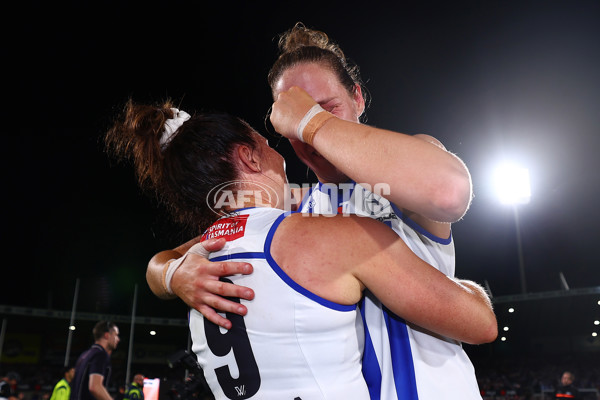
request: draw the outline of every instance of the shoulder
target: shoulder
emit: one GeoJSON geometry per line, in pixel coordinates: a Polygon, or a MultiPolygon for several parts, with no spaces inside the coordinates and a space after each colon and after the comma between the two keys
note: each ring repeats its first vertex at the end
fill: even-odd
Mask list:
{"type": "Polygon", "coordinates": [[[376,254],[378,243],[385,240],[369,240],[369,237],[377,238],[377,229],[380,225],[394,237],[398,237],[382,223],[366,217],[335,215],[337,216],[324,216],[295,213],[283,220],[273,236],[270,251],[272,258],[277,264],[294,282],[313,293],[325,299],[336,303],[349,305],[357,303],[360,299],[363,287],[355,274],[358,265],[362,265],[365,259],[364,254],[376,254]]]}
{"type": "Polygon", "coordinates": [[[89,353],[93,355],[102,354],[106,353],[106,350],[99,344],[96,343],[92,345],[88,351],[89,353]]]}
{"type": "Polygon", "coordinates": [[[318,233],[323,235],[339,237],[340,235],[343,237],[352,235],[346,231],[340,231],[343,229],[349,229],[353,230],[361,227],[375,229],[378,227],[386,228],[384,224],[374,219],[368,217],[351,214],[325,215],[310,213],[302,213],[298,212],[292,214],[283,220],[280,229],[311,234],[318,233]]]}
{"type": "Polygon", "coordinates": [[[97,362],[98,361],[107,361],[110,359],[110,355],[100,346],[98,346],[93,348],[93,349],[90,353],[90,359],[97,362]]]}
{"type": "Polygon", "coordinates": [[[296,213],[284,219],[275,234],[273,245],[274,253],[278,250],[285,256],[295,257],[295,254],[301,254],[305,257],[317,258],[324,255],[343,259],[350,256],[349,251],[354,252],[373,243],[396,239],[397,235],[384,224],[371,218],[354,215],[342,215],[328,216],[304,213],[296,213]],[[293,253],[289,252],[290,247],[294,249],[293,253]]]}

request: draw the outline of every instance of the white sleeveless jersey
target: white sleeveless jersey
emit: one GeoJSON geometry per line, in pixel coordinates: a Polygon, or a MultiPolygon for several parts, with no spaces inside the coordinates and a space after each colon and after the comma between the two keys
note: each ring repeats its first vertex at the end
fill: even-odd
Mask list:
{"type": "MultiPolygon", "coordinates": [[[[423,331],[416,327],[407,325],[404,320],[385,308],[371,293],[366,292],[360,306],[365,330],[365,345],[363,363],[363,373],[369,387],[371,399],[392,400],[458,400],[481,399],[473,365],[459,342],[423,331]]],[[[416,255],[448,276],[455,276],[453,237],[443,239],[432,235],[406,216],[393,204],[386,199],[365,189],[362,185],[351,182],[335,186],[319,184],[312,187],[298,209],[303,212],[313,212],[323,214],[342,213],[368,216],[381,221],[393,229],[416,255]]]]}
{"type": "Polygon", "coordinates": [[[273,234],[282,220],[289,214],[282,210],[269,208],[248,208],[219,220],[203,233],[205,238],[226,237],[227,243],[223,250],[210,254],[211,261],[226,260],[249,262],[255,267],[253,274],[230,276],[226,279],[236,284],[252,288],[256,298],[250,301],[235,299],[249,308],[245,317],[232,314],[225,315],[234,324],[230,331],[217,327],[195,310],[190,311],[189,321],[194,351],[208,383],[216,399],[314,400],[319,399],[369,399],[369,393],[361,371],[361,362],[364,339],[357,305],[341,305],[319,297],[290,279],[272,258],[270,251],[273,234]]]}

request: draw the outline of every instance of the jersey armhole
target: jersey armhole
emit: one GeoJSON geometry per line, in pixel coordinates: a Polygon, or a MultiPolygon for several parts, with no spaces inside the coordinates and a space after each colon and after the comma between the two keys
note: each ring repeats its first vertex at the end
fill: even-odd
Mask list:
{"type": "Polygon", "coordinates": [[[452,241],[452,230],[448,238],[442,238],[435,235],[431,233],[417,223],[409,217],[402,212],[394,203],[390,202],[390,204],[393,210],[403,222],[415,231],[425,236],[431,240],[437,243],[444,245],[449,245],[452,241]]]}
{"type": "Polygon", "coordinates": [[[294,212],[288,211],[279,216],[272,225],[265,241],[264,250],[265,258],[272,270],[292,289],[310,299],[328,308],[339,311],[346,312],[356,310],[357,304],[347,305],[336,303],[321,297],[313,293],[300,285],[287,275],[274,259],[271,253],[271,246],[274,234],[278,227],[284,219],[290,215],[301,213],[297,211],[294,212]]]}

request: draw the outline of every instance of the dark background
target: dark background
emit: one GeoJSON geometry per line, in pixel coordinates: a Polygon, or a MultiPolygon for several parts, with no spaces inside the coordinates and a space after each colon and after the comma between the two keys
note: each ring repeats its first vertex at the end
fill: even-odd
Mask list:
{"type": "MultiPolygon", "coordinates": [[[[520,293],[516,232],[512,209],[497,202],[490,183],[492,168],[506,157],[529,167],[532,184],[532,202],[519,208],[524,261],[529,294],[561,290],[561,271],[571,289],[600,287],[598,240],[600,180],[598,176],[600,135],[600,2],[592,1],[355,2],[96,2],[63,3],[21,2],[6,9],[3,41],[4,121],[3,182],[4,212],[3,235],[4,261],[0,304],[71,311],[76,279],[81,280],[77,311],[126,315],[131,313],[134,287],[138,285],[137,315],[185,319],[187,310],[181,301],[164,302],[152,296],[145,282],[145,268],[151,255],[189,239],[152,199],[139,192],[131,167],[111,163],[103,150],[102,136],[128,96],[142,102],[173,98],[183,110],[222,110],[240,116],[266,135],[271,127],[263,121],[272,101],[265,77],[277,54],[276,37],[299,21],[328,33],[359,66],[372,100],[367,112],[367,124],[411,134],[426,133],[436,137],[467,163],[473,178],[475,198],[466,218],[453,226],[457,257],[457,276],[487,284],[496,298],[520,293]]],[[[579,334],[589,335],[599,314],[596,296],[575,296],[551,305],[545,315],[536,301],[527,303],[537,319],[525,317],[522,325],[531,333],[577,315],[586,325],[579,334]]],[[[284,140],[276,148],[286,156],[289,180],[294,183],[315,182],[284,140]]],[[[503,317],[504,305],[497,305],[499,319],[503,317]]]]}

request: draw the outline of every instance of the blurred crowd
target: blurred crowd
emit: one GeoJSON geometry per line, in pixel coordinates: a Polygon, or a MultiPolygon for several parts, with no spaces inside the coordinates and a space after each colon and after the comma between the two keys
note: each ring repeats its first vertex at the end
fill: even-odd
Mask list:
{"type": "MultiPolygon", "coordinates": [[[[575,360],[566,359],[556,360],[551,357],[542,357],[514,359],[494,359],[478,360],[476,367],[479,384],[484,400],[524,400],[531,399],[542,400],[551,398],[551,394],[560,382],[561,374],[567,369],[575,374],[575,386],[585,389],[581,394],[583,399],[599,399],[600,385],[600,365],[591,354],[589,357],[579,357],[575,360]]],[[[11,386],[16,400],[48,400],[56,383],[62,378],[63,366],[21,365],[2,365],[2,381],[11,386]]],[[[200,385],[195,383],[195,378],[183,369],[172,369],[166,365],[138,365],[134,369],[143,371],[147,378],[160,378],[160,399],[178,400],[193,397],[199,400],[210,399],[209,395],[204,394],[200,385]]],[[[119,391],[125,386],[126,370],[114,364],[108,390],[116,400],[120,398],[119,391]]]]}
{"type": "Polygon", "coordinates": [[[548,356],[499,359],[489,359],[484,362],[480,361],[476,366],[478,381],[484,400],[493,400],[507,399],[522,400],[535,399],[542,400],[554,398],[551,393],[560,385],[561,375],[566,371],[571,371],[575,377],[575,386],[584,389],[581,394],[583,399],[600,399],[600,362],[596,359],[598,354],[587,356],[581,356],[575,359],[548,356]]]}

